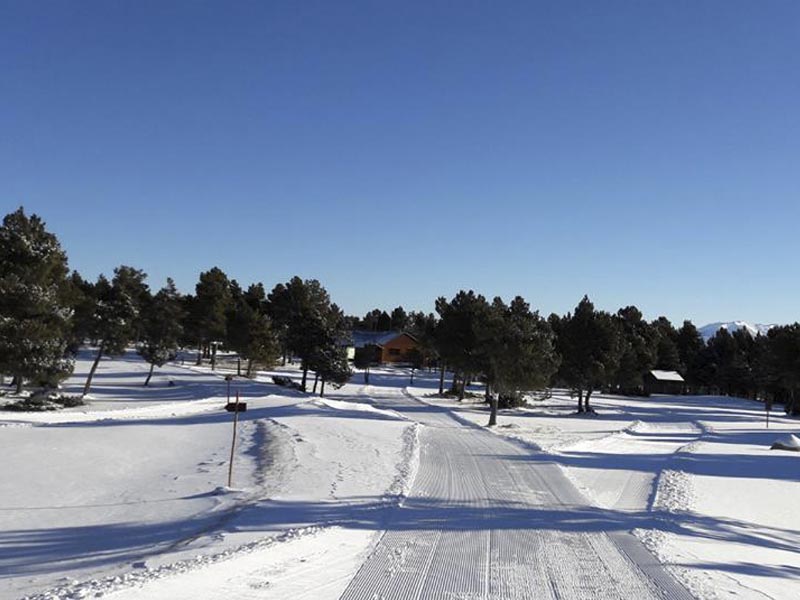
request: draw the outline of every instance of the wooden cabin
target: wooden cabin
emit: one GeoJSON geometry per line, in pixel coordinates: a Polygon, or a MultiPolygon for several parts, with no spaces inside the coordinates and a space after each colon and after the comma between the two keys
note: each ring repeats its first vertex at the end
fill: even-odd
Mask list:
{"type": "Polygon", "coordinates": [[[374,362],[378,364],[412,364],[417,356],[419,344],[415,337],[406,332],[388,331],[377,332],[367,331],[353,331],[351,342],[352,352],[348,352],[349,356],[354,354],[356,349],[367,347],[372,347],[374,352],[374,362]]]}

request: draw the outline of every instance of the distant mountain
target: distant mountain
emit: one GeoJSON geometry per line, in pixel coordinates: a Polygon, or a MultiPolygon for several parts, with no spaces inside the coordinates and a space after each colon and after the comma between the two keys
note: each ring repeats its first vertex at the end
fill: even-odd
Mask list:
{"type": "Polygon", "coordinates": [[[732,322],[718,322],[709,324],[703,327],[699,328],[699,332],[706,341],[715,335],[721,329],[725,329],[732,333],[737,330],[744,329],[754,337],[759,334],[765,335],[771,328],[777,326],[774,324],[753,324],[743,321],[734,321],[732,322]]]}

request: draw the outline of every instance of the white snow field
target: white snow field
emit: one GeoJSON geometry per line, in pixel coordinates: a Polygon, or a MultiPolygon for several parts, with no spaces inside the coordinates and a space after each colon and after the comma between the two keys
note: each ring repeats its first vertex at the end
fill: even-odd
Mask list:
{"type": "MultiPolygon", "coordinates": [[[[369,386],[358,373],[351,383],[321,399],[272,385],[266,372],[255,381],[233,380],[249,410],[241,416],[232,489],[225,488],[232,416],[223,410],[227,383],[207,369],[173,365],[156,372],[150,388],[142,387],[147,368],[134,354],[101,363],[90,405],[53,413],[0,413],[0,598],[228,599],[501,599],[800,598],[800,517],[794,509],[800,453],[767,450],[773,441],[798,430],[798,422],[774,415],[768,431],[756,403],[726,398],[595,398],[598,417],[574,417],[574,402],[563,395],[500,413],[500,426],[491,431],[483,428],[489,413],[480,403],[434,399],[437,375],[419,372],[412,387],[404,369],[373,370],[369,386]]],[[[71,385],[77,390],[90,363],[81,359],[71,385]]],[[[299,378],[295,369],[280,372],[299,378]]]]}
{"type": "MultiPolygon", "coordinates": [[[[400,496],[413,464],[417,426],[401,417],[354,404],[334,408],[303,394],[268,384],[237,379],[233,384],[249,407],[241,416],[232,490],[225,489],[233,419],[224,409],[227,385],[219,376],[171,365],[160,370],[149,388],[142,387],[147,368],[133,353],[120,360],[103,360],[97,374],[91,405],[54,413],[0,413],[0,597],[73,598],[95,596],[129,584],[188,570],[200,577],[204,569],[234,555],[238,567],[267,554],[261,564],[269,570],[273,597],[299,597],[298,589],[315,598],[315,577],[301,574],[303,562],[316,557],[316,568],[325,565],[319,585],[343,589],[374,540],[376,529],[335,527],[334,517],[351,509],[362,513],[367,498],[373,515],[380,515],[400,496]],[[283,587],[276,579],[285,562],[293,574],[283,587]]],[[[81,359],[68,389],[79,385],[90,363],[81,359]]],[[[347,388],[336,399],[347,401],[347,388]]],[[[148,597],[135,591],[133,597],[148,597]]]]}

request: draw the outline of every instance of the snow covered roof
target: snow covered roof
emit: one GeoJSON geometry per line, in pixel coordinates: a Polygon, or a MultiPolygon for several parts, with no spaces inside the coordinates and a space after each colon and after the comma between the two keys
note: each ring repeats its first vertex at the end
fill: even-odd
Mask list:
{"type": "Polygon", "coordinates": [[[394,331],[352,331],[352,345],[356,348],[360,348],[367,345],[374,345],[381,346],[403,335],[409,335],[413,340],[413,336],[404,332],[394,331]]]}
{"type": "Polygon", "coordinates": [[[683,377],[679,373],[675,371],[655,370],[651,370],[650,373],[656,380],[661,381],[665,381],[684,382],[683,377]]]}

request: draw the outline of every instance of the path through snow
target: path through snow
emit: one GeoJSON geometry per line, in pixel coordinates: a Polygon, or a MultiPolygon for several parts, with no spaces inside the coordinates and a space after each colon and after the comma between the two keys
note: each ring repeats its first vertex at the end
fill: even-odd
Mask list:
{"type": "Polygon", "coordinates": [[[413,400],[395,390],[383,388],[378,402],[422,423],[420,469],[407,501],[394,512],[382,539],[343,594],[342,600],[437,599],[608,599],[691,598],[630,533],[630,521],[618,511],[591,508],[557,466],[547,461],[530,461],[530,452],[498,436],[455,420],[450,411],[413,400]]]}

